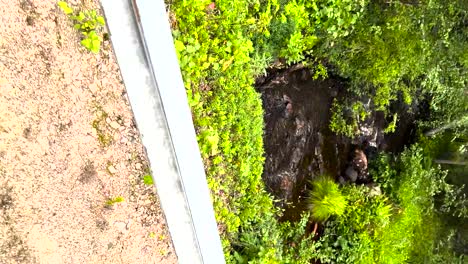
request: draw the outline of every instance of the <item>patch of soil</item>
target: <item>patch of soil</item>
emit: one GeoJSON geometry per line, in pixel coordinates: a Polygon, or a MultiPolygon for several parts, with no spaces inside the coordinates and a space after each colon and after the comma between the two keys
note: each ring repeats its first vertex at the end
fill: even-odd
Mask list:
{"type": "MultiPolygon", "coordinates": [[[[348,96],[346,92],[346,81],[333,77],[323,80],[313,80],[309,71],[297,65],[289,69],[277,72],[257,82],[257,90],[261,93],[265,115],[265,127],[264,142],[266,158],[263,176],[267,189],[277,200],[277,205],[285,210],[283,220],[297,220],[302,212],[307,209],[307,198],[310,186],[309,182],[318,175],[327,174],[337,179],[345,180],[347,168],[355,165],[359,168],[363,153],[360,148],[369,156],[373,156],[379,149],[400,151],[409,138],[413,125],[414,115],[404,114],[405,120],[398,124],[397,131],[389,136],[384,135],[382,131],[388,122],[383,119],[383,114],[374,112],[366,123],[360,124],[361,133],[352,139],[337,135],[329,130],[329,121],[331,117],[330,109],[334,98],[341,98],[348,96]]],[[[360,171],[353,181],[364,182],[369,181],[364,171],[360,171]]],[[[397,111],[406,111],[409,109],[396,105],[397,111]]]]}
{"type": "MultiPolygon", "coordinates": [[[[148,173],[148,164],[124,89],[110,43],[105,42],[100,54],[96,55],[90,53],[79,45],[79,35],[73,28],[73,24],[57,7],[56,0],[20,0],[10,1],[0,0],[0,104],[0,263],[176,263],[177,261],[154,187],[143,184],[143,176],[148,173]],[[106,202],[117,197],[123,197],[123,201],[106,207],[106,202]]],[[[68,1],[70,5],[90,9],[98,9],[98,1],[68,1]]]]}

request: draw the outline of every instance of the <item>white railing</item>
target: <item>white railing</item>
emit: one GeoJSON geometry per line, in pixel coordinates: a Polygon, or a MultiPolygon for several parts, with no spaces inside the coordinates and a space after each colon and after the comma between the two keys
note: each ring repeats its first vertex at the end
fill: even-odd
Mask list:
{"type": "Polygon", "coordinates": [[[145,147],[160,200],[167,222],[179,263],[212,263],[216,264],[225,263],[201,156],[198,147],[190,110],[174,46],[164,0],[101,0],[113,46],[137,125],[145,147]]]}

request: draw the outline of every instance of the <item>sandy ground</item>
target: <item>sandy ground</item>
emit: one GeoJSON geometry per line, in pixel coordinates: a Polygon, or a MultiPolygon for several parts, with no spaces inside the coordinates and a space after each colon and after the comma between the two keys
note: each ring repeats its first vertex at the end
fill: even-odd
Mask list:
{"type": "MultiPolygon", "coordinates": [[[[148,166],[121,80],[116,62],[108,42],[99,55],[88,53],[79,43],[79,35],[72,27],[71,21],[57,8],[55,0],[0,0],[0,254],[0,263],[176,263],[176,258],[158,201],[152,186],[143,184],[143,177],[148,171],[148,166]],[[110,200],[122,197],[124,201],[111,204],[110,200]]],[[[90,1],[70,2],[87,8],[97,6],[90,1]]]]}

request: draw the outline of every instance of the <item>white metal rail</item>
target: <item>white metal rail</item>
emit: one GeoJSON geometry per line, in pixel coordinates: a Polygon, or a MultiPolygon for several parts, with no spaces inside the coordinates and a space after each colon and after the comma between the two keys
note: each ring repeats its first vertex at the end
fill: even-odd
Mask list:
{"type": "Polygon", "coordinates": [[[190,110],[176,55],[164,0],[101,0],[116,57],[119,65],[139,131],[149,159],[158,193],[178,259],[179,263],[212,263],[216,264],[225,263],[211,200],[201,157],[197,143],[190,110]]]}

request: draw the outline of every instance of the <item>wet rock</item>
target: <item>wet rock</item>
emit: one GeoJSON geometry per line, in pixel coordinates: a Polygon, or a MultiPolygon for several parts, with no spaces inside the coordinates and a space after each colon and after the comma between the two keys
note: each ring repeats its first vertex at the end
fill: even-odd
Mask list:
{"type": "MultiPolygon", "coordinates": [[[[264,111],[265,131],[264,135],[265,165],[262,177],[268,190],[274,197],[277,205],[285,210],[283,220],[297,220],[302,212],[307,208],[307,203],[304,198],[308,196],[309,189],[308,182],[318,175],[327,174],[337,179],[342,184],[348,181],[355,182],[359,184],[372,182],[369,176],[367,164],[386,144],[390,151],[401,148],[401,144],[408,135],[408,126],[413,123],[414,118],[401,113],[407,110],[403,104],[397,106],[392,113],[398,113],[400,120],[396,131],[389,136],[382,132],[389,123],[383,113],[370,111],[373,107],[369,98],[359,98],[347,92],[343,80],[333,77],[323,80],[313,80],[309,70],[298,66],[293,66],[289,69],[272,72],[267,76],[257,80],[256,85],[257,90],[261,95],[264,111]],[[331,116],[330,108],[335,97],[339,100],[345,98],[349,101],[363,101],[365,110],[370,113],[367,119],[358,121],[359,133],[352,139],[337,135],[329,130],[329,124],[331,116]]],[[[380,193],[377,187],[373,193],[380,193]]]]}
{"type": "Polygon", "coordinates": [[[354,168],[350,166],[346,169],[345,174],[350,181],[352,182],[356,182],[356,181],[358,177],[358,173],[357,171],[353,169],[354,168]]]}
{"type": "MultiPolygon", "coordinates": [[[[333,177],[338,176],[344,168],[349,152],[348,145],[348,140],[335,136],[329,129],[330,108],[333,98],[331,91],[340,91],[341,81],[330,79],[321,81],[311,79],[308,69],[300,69],[292,72],[287,71],[256,87],[262,95],[263,106],[265,111],[265,132],[264,136],[266,159],[263,177],[268,191],[274,195],[278,206],[287,209],[302,211],[300,204],[308,194],[308,182],[314,177],[323,173],[329,174],[333,177]]],[[[291,212],[285,212],[285,216],[291,212]]]]}
{"type": "Polygon", "coordinates": [[[371,187],[369,194],[369,196],[377,196],[382,194],[382,192],[380,186],[376,185],[376,186],[371,187]]]}
{"type": "Polygon", "coordinates": [[[346,183],[346,179],[345,181],[344,177],[340,176],[338,179],[339,183],[342,185],[344,185],[346,183]]]}

